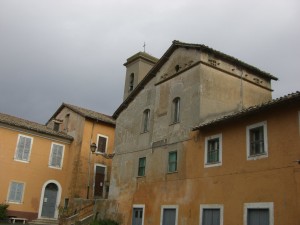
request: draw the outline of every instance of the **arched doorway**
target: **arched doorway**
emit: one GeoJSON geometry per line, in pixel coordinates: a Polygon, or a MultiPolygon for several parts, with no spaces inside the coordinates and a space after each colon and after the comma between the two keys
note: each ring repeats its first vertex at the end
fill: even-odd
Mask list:
{"type": "Polygon", "coordinates": [[[40,206],[39,217],[41,218],[45,218],[56,219],[58,215],[57,208],[59,204],[60,197],[61,193],[61,188],[58,182],[52,180],[45,183],[42,190],[40,206]]]}

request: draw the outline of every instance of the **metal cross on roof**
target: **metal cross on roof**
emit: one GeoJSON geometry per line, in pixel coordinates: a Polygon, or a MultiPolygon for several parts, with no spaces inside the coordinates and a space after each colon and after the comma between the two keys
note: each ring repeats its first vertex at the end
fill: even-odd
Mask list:
{"type": "Polygon", "coordinates": [[[145,49],[146,45],[144,41],[143,49],[144,47],[144,51],[145,53],[145,49]]]}

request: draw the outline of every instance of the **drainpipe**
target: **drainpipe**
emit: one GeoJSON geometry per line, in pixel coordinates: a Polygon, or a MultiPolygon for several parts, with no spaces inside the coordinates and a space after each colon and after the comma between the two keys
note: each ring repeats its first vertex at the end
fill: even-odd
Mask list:
{"type": "MultiPolygon", "coordinates": [[[[91,154],[92,154],[89,148],[89,153],[88,168],[88,175],[87,190],[87,199],[89,199],[90,183],[90,178],[91,170],[90,172],[91,168],[91,154]]],[[[91,145],[93,136],[94,125],[95,123],[93,122],[92,130],[90,139],[90,143],[89,147],[91,145]]]]}

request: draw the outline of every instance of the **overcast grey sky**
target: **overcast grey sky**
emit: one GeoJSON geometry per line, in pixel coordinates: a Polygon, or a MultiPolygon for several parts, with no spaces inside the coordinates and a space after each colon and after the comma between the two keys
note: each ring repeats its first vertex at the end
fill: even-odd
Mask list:
{"type": "Polygon", "coordinates": [[[300,62],[300,0],[294,0],[154,0],[150,1],[136,0],[23,0],[0,0],[0,112],[10,114],[44,124],[63,102],[80,106],[111,115],[122,101],[125,70],[123,64],[128,57],[143,49],[143,43],[146,42],[146,52],[158,58],[164,53],[174,40],[191,43],[203,44],[246,62],[278,77],[279,81],[273,82],[274,98],[299,90],[300,78],[298,69],[300,62]]]}

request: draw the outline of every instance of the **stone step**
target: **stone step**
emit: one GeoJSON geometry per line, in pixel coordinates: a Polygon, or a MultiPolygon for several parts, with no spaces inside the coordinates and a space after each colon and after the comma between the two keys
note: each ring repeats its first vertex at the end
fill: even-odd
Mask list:
{"type": "Polygon", "coordinates": [[[37,220],[33,220],[28,223],[30,225],[57,225],[59,224],[58,220],[50,219],[35,219],[37,220]]]}

